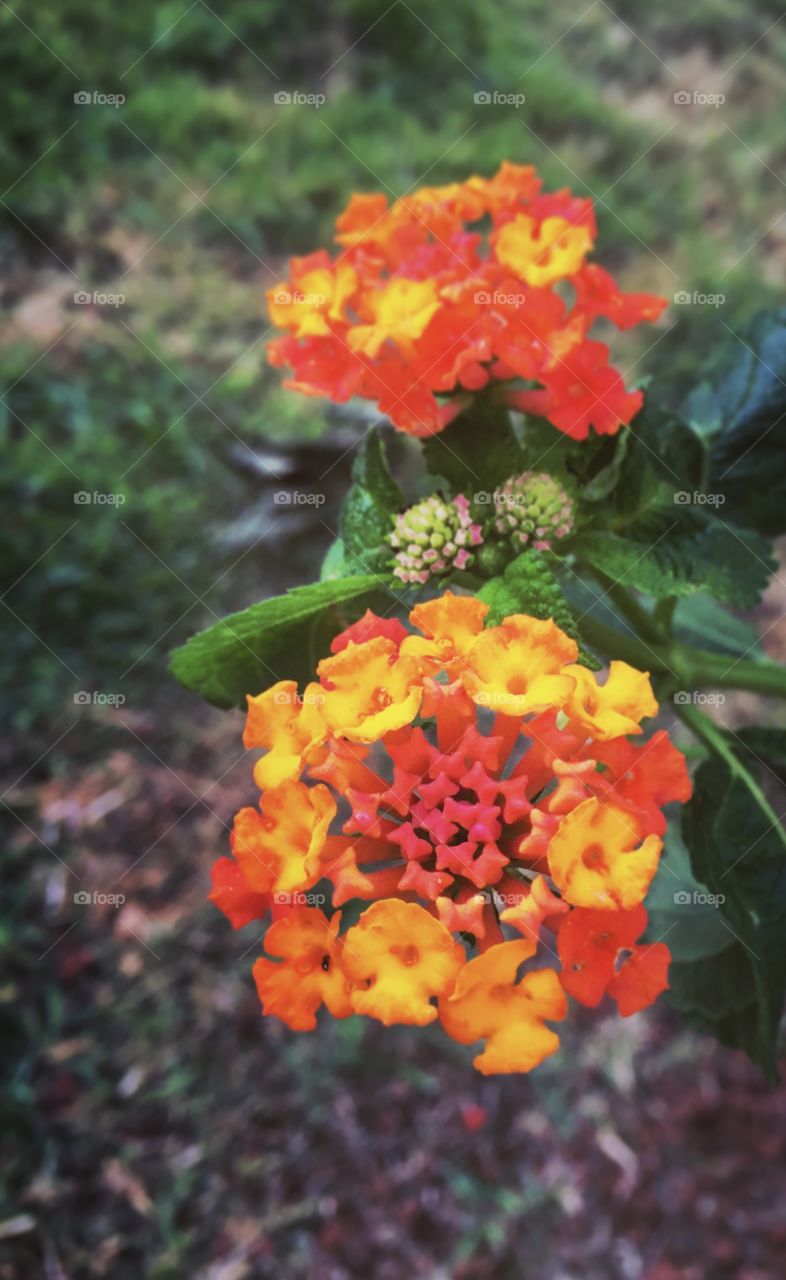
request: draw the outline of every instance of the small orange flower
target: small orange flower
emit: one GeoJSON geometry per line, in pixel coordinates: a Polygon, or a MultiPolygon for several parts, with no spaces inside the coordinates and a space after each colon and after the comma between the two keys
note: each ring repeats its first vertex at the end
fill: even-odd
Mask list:
{"type": "Polygon", "coordinates": [[[647,914],[643,906],[639,905],[627,911],[590,910],[578,908],[562,921],[558,934],[559,953],[563,968],[560,978],[564,989],[581,1003],[591,1007],[598,1005],[607,992],[617,1002],[621,1016],[628,1016],[649,1006],[668,986],[667,974],[670,958],[668,948],[661,942],[645,945],[635,945],[647,925],[647,914]],[[622,952],[625,957],[619,967],[616,962],[622,952]]]}
{"type": "Polygon", "coordinates": [[[468,659],[464,682],[475,701],[504,715],[519,716],[557,704],[561,705],[569,699],[575,687],[575,680],[565,666],[574,662],[578,652],[576,642],[562,632],[552,620],[543,621],[521,615],[512,615],[505,619],[501,626],[490,628],[478,638],[468,659]]]}
{"type": "Polygon", "coordinates": [[[662,847],[661,838],[649,834],[643,841],[637,820],[628,812],[611,804],[605,804],[593,797],[584,801],[561,821],[548,846],[548,865],[555,882],[567,901],[575,906],[620,909],[631,908],[643,900],[656,871],[662,847]]]}
{"type": "Polygon", "coordinates": [[[322,784],[309,788],[299,781],[286,783],[265,793],[261,811],[250,808],[241,809],[236,817],[232,835],[232,850],[250,888],[259,893],[287,894],[313,885],[317,877],[320,856],[330,823],[336,812],[336,804],[327,787],[322,784]]]}
{"type": "Polygon", "coordinates": [[[641,731],[640,726],[641,719],[657,714],[658,706],[653,694],[648,673],[641,672],[622,661],[611,661],[608,677],[602,686],[598,682],[595,673],[579,665],[571,666],[568,671],[575,679],[575,691],[567,701],[566,713],[593,734],[594,739],[602,741],[641,731]]]}
{"type": "Polygon", "coordinates": [[[356,1012],[376,1017],[386,1025],[397,1023],[426,1025],[437,1018],[437,1008],[430,1002],[432,997],[445,995],[452,987],[465,958],[463,950],[447,929],[420,906],[394,899],[377,902],[363,912],[358,923],[346,935],[344,951],[344,968],[357,987],[352,996],[352,1005],[356,1012]]]}
{"type": "Polygon", "coordinates": [[[535,941],[521,940],[499,943],[465,965],[449,998],[440,1002],[440,1017],[447,1034],[461,1043],[469,1044],[481,1039],[486,1041],[485,1049],[474,1059],[474,1065],[482,1074],[528,1072],[557,1050],[560,1039],[545,1023],[563,1019],[567,1010],[567,1002],[555,970],[547,969],[532,971],[516,984],[516,974],[521,964],[536,953],[535,941]]]}
{"type": "Polygon", "coordinates": [[[253,974],[264,1013],[277,1017],[294,1031],[309,1031],[315,1028],[317,1011],[323,1003],[334,1017],[343,1018],[352,1014],[351,985],[342,968],[342,943],[337,936],[341,918],[339,911],[329,921],[320,910],[310,907],[297,907],[270,926],[265,938],[266,951],[281,962],[276,962],[263,957],[254,962],[253,974]]]}
{"type": "Polygon", "coordinates": [[[411,636],[402,642],[402,653],[421,659],[426,669],[434,671],[444,670],[453,676],[463,669],[468,655],[483,632],[488,606],[477,598],[470,596],[462,596],[446,591],[441,597],[415,605],[410,614],[412,625],[422,632],[422,636],[411,636]]]}
{"type": "Polygon", "coordinates": [[[247,697],[248,710],[243,742],[246,749],[265,748],[268,753],[257,762],[254,772],[255,782],[260,789],[275,787],[288,780],[298,777],[306,759],[316,760],[316,750],[327,736],[327,727],[318,710],[325,695],[318,684],[311,684],[300,699],[295,681],[280,681],[269,689],[254,697],[247,697]]]}
{"type": "Polygon", "coordinates": [[[540,287],[576,274],[584,262],[584,258],[592,246],[592,237],[588,228],[582,225],[574,226],[562,217],[548,217],[538,226],[534,219],[525,215],[520,215],[503,226],[496,238],[496,256],[502,264],[511,268],[529,285],[540,287]]]}
{"type": "Polygon", "coordinates": [[[399,652],[394,642],[384,637],[377,637],[361,644],[354,644],[319,663],[318,672],[325,693],[321,713],[333,731],[357,742],[370,742],[411,722],[417,712],[422,696],[422,681],[419,663],[399,652]]]}

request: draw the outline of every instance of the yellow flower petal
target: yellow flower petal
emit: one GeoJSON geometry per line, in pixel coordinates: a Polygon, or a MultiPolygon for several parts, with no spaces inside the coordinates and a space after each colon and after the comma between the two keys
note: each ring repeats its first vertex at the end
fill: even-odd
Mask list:
{"type": "Polygon", "coordinates": [[[518,716],[564,703],[574,690],[575,680],[564,671],[565,664],[574,663],[578,652],[576,643],[551,620],[541,620],[523,615],[510,615],[500,626],[487,629],[476,641],[468,658],[468,668],[462,677],[468,690],[475,701],[505,715],[518,716]]]}
{"type": "Polygon", "coordinates": [[[347,331],[347,343],[354,350],[374,358],[385,341],[389,339],[405,349],[422,334],[440,305],[436,283],[433,279],[418,281],[398,277],[369,296],[367,305],[372,317],[371,323],[354,326],[347,331]]]}
{"type": "Polygon", "coordinates": [[[555,883],[566,901],[576,906],[610,909],[633,907],[643,900],[656,871],[662,847],[662,839],[652,834],[642,841],[638,823],[631,813],[593,797],[584,801],[563,818],[547,849],[549,869],[555,883]]]}
{"type": "Polygon", "coordinates": [[[261,812],[251,808],[242,809],[236,817],[231,839],[232,851],[250,888],[256,892],[288,893],[310,887],[319,874],[319,857],[325,842],[329,825],[336,813],[337,806],[328,788],[322,784],[307,788],[303,783],[290,781],[266,792],[262,804],[261,812]]]}
{"type": "Polygon", "coordinates": [[[523,213],[502,227],[496,239],[496,255],[499,262],[509,267],[527,283],[535,287],[541,287],[576,273],[583,264],[586,255],[592,247],[592,237],[588,228],[582,225],[575,225],[560,217],[547,217],[538,228],[535,220],[523,213]]]}
{"type": "Polygon", "coordinates": [[[425,1025],[437,1018],[437,1008],[429,1002],[432,997],[446,995],[453,987],[457,975],[465,959],[463,948],[455,941],[447,928],[420,906],[396,898],[377,901],[363,912],[358,923],[346,935],[344,949],[344,969],[359,987],[351,997],[356,1012],[376,1017],[385,1024],[402,1023],[425,1025]]]}
{"type": "Polygon", "coordinates": [[[449,999],[440,1001],[440,1017],[447,1034],[461,1043],[469,1044],[481,1039],[487,1042],[483,1051],[474,1060],[475,1067],[484,1074],[530,1071],[559,1047],[559,1038],[544,1022],[562,1020],[567,1010],[567,1002],[556,972],[547,968],[529,973],[516,985],[516,975],[520,965],[535,954],[538,945],[533,939],[498,943],[464,966],[449,999]]]}
{"type": "Polygon", "coordinates": [[[410,723],[418,712],[423,692],[420,665],[416,660],[399,653],[396,644],[383,636],[362,643],[350,645],[344,650],[320,662],[318,669],[325,697],[319,712],[334,732],[357,742],[372,742],[410,723]]]}
{"type": "Polygon", "coordinates": [[[648,673],[642,672],[622,661],[611,661],[607,680],[600,686],[596,674],[577,664],[565,670],[575,678],[575,690],[565,706],[565,713],[589,731],[596,740],[604,741],[624,735],[641,732],[640,720],[657,714],[658,704],[654,697],[648,673]]]}

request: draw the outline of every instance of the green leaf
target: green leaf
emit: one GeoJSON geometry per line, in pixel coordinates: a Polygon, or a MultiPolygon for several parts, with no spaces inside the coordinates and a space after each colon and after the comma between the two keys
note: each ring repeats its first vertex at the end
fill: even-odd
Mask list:
{"type": "Polygon", "coordinates": [[[760,636],[757,628],[732,613],[709,596],[696,594],[679,600],[674,615],[674,631],[678,640],[693,647],[710,651],[754,658],[762,656],[760,636]]]}
{"type": "Polygon", "coordinates": [[[725,510],[738,522],[771,536],[786,531],[786,308],[759,314],[748,327],[736,333],[728,332],[704,377],[681,407],[683,416],[710,446],[711,458],[706,490],[725,494],[725,510]]]}
{"type": "Polygon", "coordinates": [[[375,575],[363,575],[298,587],[229,616],[193,636],[172,654],[169,669],[180,683],[219,707],[245,706],[245,695],[257,693],[280,679],[296,679],[301,683],[314,678],[315,663],[328,652],[330,640],[347,624],[338,607],[351,604],[353,617],[383,597],[384,582],[375,575]]]}
{"type": "MultiPolygon", "coordinates": [[[[516,613],[524,613],[540,619],[553,619],[560,628],[581,643],[573,612],[558,581],[541,553],[527,549],[507,566],[502,575],[487,581],[478,593],[478,598],[489,604],[488,625],[496,625],[506,616],[516,613]]],[[[580,661],[596,670],[599,665],[593,658],[581,649],[580,661]]]]}
{"type": "Polygon", "coordinates": [[[344,573],[357,573],[382,571],[393,555],[387,542],[394,516],[405,504],[405,498],[388,471],[384,442],[379,432],[371,431],[361,443],[352,470],[352,482],[342,509],[339,526],[340,542],[343,546],[343,557],[331,550],[333,568],[328,570],[332,577],[335,566],[340,565],[344,573]]]}
{"type": "Polygon", "coordinates": [[[452,495],[462,492],[469,497],[492,490],[510,476],[515,475],[523,469],[523,456],[506,410],[479,398],[472,408],[461,414],[444,430],[425,439],[423,443],[424,458],[430,474],[447,480],[452,495]]]}
{"type": "Polygon", "coordinates": [[[658,599],[704,592],[726,603],[746,608],[755,606],[775,566],[767,542],[758,535],[747,530],[738,529],[694,509],[662,506],[630,526],[625,535],[611,532],[589,531],[577,535],[568,545],[571,552],[621,585],[634,588],[658,599]]]}
{"type": "Polygon", "coordinates": [[[742,1026],[723,1029],[737,1047],[743,1048],[771,1079],[777,1079],[776,1062],[777,1035],[786,993],[786,837],[762,792],[759,800],[744,778],[749,766],[740,760],[734,769],[726,759],[714,755],[695,772],[693,797],[683,810],[683,831],[695,875],[720,899],[720,912],[747,955],[747,969],[740,970],[745,977],[752,975],[756,1017],[747,1017],[742,1026]]]}
{"type": "Polygon", "coordinates": [[[687,1021],[731,1047],[743,1049],[754,1043],[758,1013],[755,977],[748,953],[724,919],[714,894],[693,875],[688,852],[678,831],[670,824],[660,868],[645,902],[649,913],[648,941],[664,940],[672,953],[667,1000],[687,1021]]]}

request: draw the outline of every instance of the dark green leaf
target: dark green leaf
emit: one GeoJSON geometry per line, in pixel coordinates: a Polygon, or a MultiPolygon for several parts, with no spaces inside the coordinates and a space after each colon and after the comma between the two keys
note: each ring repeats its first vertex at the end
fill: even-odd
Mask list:
{"type": "Polygon", "coordinates": [[[749,788],[743,774],[751,766],[740,762],[735,770],[723,759],[714,755],[700,766],[694,778],[694,796],[683,810],[683,831],[695,876],[720,898],[720,912],[746,954],[754,985],[756,1016],[735,1032],[737,1046],[744,1048],[771,1078],[775,1078],[777,1035],[786,992],[786,838],[768,802],[749,788]]]}
{"type": "Polygon", "coordinates": [[[678,640],[695,648],[753,658],[761,656],[761,646],[759,632],[753,625],[732,613],[708,596],[696,594],[679,600],[674,615],[674,631],[678,640]]]}
{"type": "Polygon", "coordinates": [[[380,572],[390,559],[391,553],[387,541],[395,514],[405,505],[405,499],[388,470],[383,440],[378,432],[372,431],[362,441],[352,469],[352,482],[342,509],[339,528],[340,542],[343,546],[343,557],[333,552],[333,566],[341,565],[344,573],[380,572]]]}
{"type": "Polygon", "coordinates": [[[775,566],[766,540],[747,530],[737,529],[703,512],[674,505],[671,509],[662,506],[630,526],[625,535],[610,532],[590,531],[578,535],[568,544],[574,554],[621,585],[634,588],[658,599],[669,596],[682,596],[703,592],[742,608],[755,606],[775,566]]]}
{"type": "Polygon", "coordinates": [[[670,825],[663,860],[646,902],[650,920],[647,937],[652,942],[663,940],[672,952],[667,1000],[687,1021],[732,1047],[744,1049],[755,1041],[758,1012],[756,982],[749,954],[723,917],[715,895],[693,875],[688,854],[679,832],[670,825]]]}
{"type": "Polygon", "coordinates": [[[711,461],[706,489],[726,495],[725,511],[736,521],[771,536],[786,531],[786,307],[757,316],[750,326],[735,333],[728,332],[704,378],[682,406],[682,415],[710,445],[711,461]]]}
{"type": "Polygon", "coordinates": [[[475,494],[492,490],[510,476],[515,475],[523,469],[522,452],[505,409],[479,399],[473,407],[461,414],[443,431],[424,440],[423,449],[427,468],[431,474],[447,481],[452,494],[463,493],[471,498],[475,494]]]}
{"type": "Polygon", "coordinates": [[[256,693],[281,679],[294,679],[303,682],[313,677],[316,661],[327,654],[331,638],[348,623],[338,606],[350,605],[353,618],[383,597],[384,582],[375,575],[363,575],[298,587],[281,596],[266,600],[225,618],[192,637],[171,655],[170,670],[184,687],[199,693],[208,701],[225,708],[244,705],[246,695],[256,693]]]}

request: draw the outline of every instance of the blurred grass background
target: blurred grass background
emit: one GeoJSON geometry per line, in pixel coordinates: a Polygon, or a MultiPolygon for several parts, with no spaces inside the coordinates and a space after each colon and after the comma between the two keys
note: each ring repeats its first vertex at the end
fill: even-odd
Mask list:
{"type": "MultiPolygon", "coordinates": [[[[623,335],[616,348],[632,381],[655,369],[687,385],[696,360],[757,308],[782,299],[786,255],[784,98],[786,23],[775,0],[667,0],[656,6],[539,0],[288,3],[278,0],[111,5],[104,0],[0,5],[0,82],[4,101],[0,180],[3,593],[7,640],[0,650],[0,682],[9,726],[3,746],[4,812],[18,821],[5,853],[11,880],[0,936],[12,973],[0,996],[6,1042],[13,1051],[6,1108],[12,1144],[4,1175],[14,1226],[0,1249],[0,1280],[75,1277],[401,1276],[682,1277],[767,1276],[771,1225],[753,1180],[708,1269],[692,1270],[690,1235],[668,1232],[668,1214],[701,1193],[712,1203],[703,1227],[722,1221],[728,1187],[702,1125],[738,1140],[737,1112],[721,1098],[718,1072],[730,1071],[750,1108],[756,1080],[744,1065],[718,1067],[660,1013],[641,1031],[582,1033],[539,1082],[481,1082],[467,1071],[468,1054],[403,1034],[387,1039],[349,1025],[297,1042],[259,1023],[247,976],[254,939],[233,936],[203,905],[207,863],[226,841],[222,825],[249,794],[237,723],[177,693],[164,673],[167,650],[216,615],[314,575],[341,495],[359,426],[349,413],[283,392],[265,362],[264,295],[289,255],[329,243],[332,223],[352,190],[405,190],[494,170],[502,159],[536,163],[549,187],[567,185],[598,200],[599,259],[633,289],[725,295],[723,306],[677,305],[644,337],[623,335]],[[642,1048],[678,1098],[691,1060],[693,1180],[661,1200],[679,1165],[679,1125],[662,1168],[636,1149],[677,1105],[663,1093],[653,1111],[629,1062],[642,1048]],[[277,477],[322,479],[329,501],[315,522],[271,507],[277,477]],[[74,912],[74,889],[118,891],[123,876],[124,909],[74,912]],[[73,704],[78,690],[123,694],[121,710],[73,704]],[[279,91],[324,94],[322,107],[275,103],[279,91]],[[525,94],[522,106],[476,104],[480,91],[525,94]],[[78,491],[122,494],[123,506],[74,503],[78,491]],[[721,106],[674,103],[678,92],[725,95],[721,106]],[[521,1258],[521,1234],[544,1250],[531,1272],[521,1258]],[[120,306],[74,302],[93,292],[125,297],[120,306]],[[74,101],[83,94],[124,95],[122,106],[74,101]],[[642,1191],[642,1211],[624,1208],[632,1187],[642,1191]],[[352,1207],[365,1187],[371,1208],[352,1207]]],[[[769,1113],[754,1121],[755,1143],[767,1143],[769,1113]]]]}

